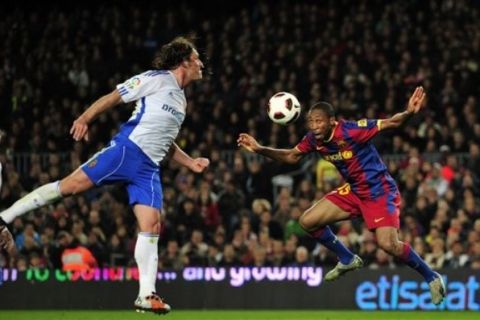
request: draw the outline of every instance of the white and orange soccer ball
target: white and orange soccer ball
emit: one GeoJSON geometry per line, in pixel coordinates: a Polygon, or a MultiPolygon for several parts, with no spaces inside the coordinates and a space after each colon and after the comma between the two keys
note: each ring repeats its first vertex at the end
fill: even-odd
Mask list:
{"type": "Polygon", "coordinates": [[[272,96],[269,100],[267,107],[267,112],[269,117],[272,121],[281,125],[288,125],[292,123],[298,119],[300,115],[301,111],[301,106],[297,98],[293,94],[286,92],[278,92],[272,96]]]}

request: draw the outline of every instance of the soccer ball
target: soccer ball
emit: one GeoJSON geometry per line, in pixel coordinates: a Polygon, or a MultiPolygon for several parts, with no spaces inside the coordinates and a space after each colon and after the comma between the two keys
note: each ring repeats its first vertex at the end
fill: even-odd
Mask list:
{"type": "Polygon", "coordinates": [[[272,121],[281,125],[287,125],[292,123],[297,120],[300,115],[301,111],[301,107],[299,102],[297,98],[292,94],[287,92],[278,92],[272,96],[269,100],[267,107],[267,112],[269,117],[272,121]]]}

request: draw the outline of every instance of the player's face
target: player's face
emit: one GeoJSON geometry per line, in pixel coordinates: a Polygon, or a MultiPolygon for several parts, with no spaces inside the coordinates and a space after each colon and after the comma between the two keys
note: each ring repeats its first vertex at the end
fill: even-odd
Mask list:
{"type": "Polygon", "coordinates": [[[191,80],[197,80],[202,78],[203,74],[202,75],[202,70],[204,67],[203,62],[200,60],[198,52],[194,49],[189,59],[186,64],[187,72],[191,80]]]}
{"type": "Polygon", "coordinates": [[[335,125],[335,121],[334,117],[329,117],[324,111],[314,109],[314,110],[310,111],[307,117],[307,122],[308,128],[314,133],[316,140],[325,140],[329,138],[331,134],[333,126],[335,125]]]}

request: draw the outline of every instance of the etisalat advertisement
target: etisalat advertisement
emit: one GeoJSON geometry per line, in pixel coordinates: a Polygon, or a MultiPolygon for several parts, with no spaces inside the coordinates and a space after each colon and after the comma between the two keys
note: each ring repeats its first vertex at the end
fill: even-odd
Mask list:
{"type": "MultiPolygon", "coordinates": [[[[335,287],[336,292],[342,292],[345,297],[350,295],[351,299],[345,299],[345,308],[356,308],[364,310],[467,310],[480,311],[480,272],[458,269],[442,275],[447,289],[447,295],[445,301],[439,306],[433,305],[430,300],[430,292],[428,284],[419,277],[407,271],[400,272],[375,270],[359,271],[359,276],[347,276],[336,282],[335,287]]],[[[237,267],[225,268],[203,267],[188,267],[181,270],[159,271],[156,276],[159,282],[182,285],[190,282],[215,283],[220,283],[233,290],[240,290],[246,286],[254,286],[258,284],[280,284],[288,286],[289,282],[303,284],[307,290],[318,290],[319,297],[325,291],[330,290],[322,285],[324,270],[320,267],[237,267]]],[[[67,282],[102,282],[106,284],[113,282],[138,281],[139,274],[137,268],[116,268],[96,268],[89,271],[75,272],[64,272],[60,270],[38,269],[30,269],[20,272],[15,269],[0,269],[0,285],[10,283],[13,287],[15,282],[24,281],[31,283],[51,282],[60,284],[67,282]]]]}

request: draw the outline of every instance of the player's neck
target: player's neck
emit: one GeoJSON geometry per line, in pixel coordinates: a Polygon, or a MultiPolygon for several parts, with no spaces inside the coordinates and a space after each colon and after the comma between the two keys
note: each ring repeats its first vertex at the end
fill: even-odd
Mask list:
{"type": "Polygon", "coordinates": [[[172,70],[172,72],[180,88],[183,89],[188,85],[190,81],[187,76],[186,72],[180,69],[180,68],[176,68],[178,69],[172,70]]]}
{"type": "Polygon", "coordinates": [[[338,124],[337,120],[336,122],[335,120],[335,125],[331,128],[330,132],[326,135],[328,138],[323,140],[325,141],[323,142],[330,142],[332,139],[334,135],[335,130],[338,124]]]}

